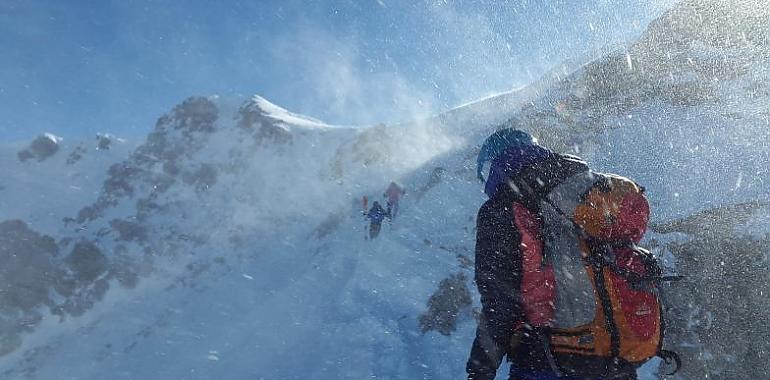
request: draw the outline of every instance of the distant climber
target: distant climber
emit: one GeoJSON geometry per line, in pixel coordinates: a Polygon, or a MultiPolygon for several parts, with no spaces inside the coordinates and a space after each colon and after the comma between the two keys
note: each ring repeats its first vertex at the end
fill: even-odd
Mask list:
{"type": "Polygon", "coordinates": [[[370,220],[369,234],[369,238],[373,239],[377,238],[381,229],[381,225],[383,220],[387,217],[389,217],[389,212],[382,208],[379,202],[375,201],[374,200],[372,208],[368,210],[365,214],[365,218],[370,220]]]}
{"type": "Polygon", "coordinates": [[[387,202],[387,211],[391,220],[395,218],[398,213],[399,207],[399,201],[401,196],[405,195],[406,191],[402,186],[393,181],[392,181],[388,187],[383,195],[387,202]]]}

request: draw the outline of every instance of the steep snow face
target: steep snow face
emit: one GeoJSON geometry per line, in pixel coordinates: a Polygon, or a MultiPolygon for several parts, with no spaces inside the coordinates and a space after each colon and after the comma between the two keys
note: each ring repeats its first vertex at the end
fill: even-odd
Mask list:
{"type": "Polygon", "coordinates": [[[257,108],[262,111],[265,116],[285,123],[297,127],[325,128],[330,126],[318,120],[302,115],[298,115],[272,103],[260,96],[256,95],[251,100],[252,107],[257,108]]]}

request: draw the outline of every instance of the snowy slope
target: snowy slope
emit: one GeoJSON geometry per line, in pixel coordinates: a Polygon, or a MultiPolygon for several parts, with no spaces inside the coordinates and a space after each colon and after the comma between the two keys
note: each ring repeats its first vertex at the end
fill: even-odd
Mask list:
{"type": "MultiPolygon", "coordinates": [[[[413,132],[331,127],[287,113],[257,97],[238,107],[218,103],[218,99],[191,98],[160,119],[155,132],[126,160],[112,167],[97,199],[72,215],[66,233],[56,236],[66,259],[58,260],[69,269],[51,282],[56,295],[42,301],[40,306],[53,304],[54,315],[37,309],[28,312],[34,328],[4,360],[5,376],[96,378],[124,373],[128,379],[143,373],[136,368],[146,368],[148,377],[212,378],[212,371],[237,378],[256,373],[272,378],[302,377],[309,366],[275,365],[291,351],[306,350],[313,363],[353,379],[368,373],[394,373],[393,365],[373,362],[384,347],[361,350],[362,343],[382,339],[382,331],[419,336],[413,316],[424,304],[435,283],[457,264],[455,256],[435,255],[439,248],[425,248],[430,254],[423,258],[411,258],[425,243],[407,231],[402,241],[365,242],[358,200],[363,193],[375,197],[386,179],[416,169],[421,162],[450,148],[454,142],[416,125],[413,132]],[[220,361],[250,358],[251,366],[208,367],[220,361]],[[189,347],[202,344],[209,347],[200,358],[189,347]],[[409,328],[399,332],[393,314],[400,316],[409,328]],[[350,355],[350,366],[328,364],[350,355]],[[164,369],[168,354],[180,365],[164,369]],[[233,340],[236,336],[254,343],[246,346],[233,340]],[[403,279],[403,285],[394,288],[394,279],[403,279]],[[333,357],[328,345],[340,348],[333,357]],[[108,262],[99,268],[87,262],[108,262]],[[376,185],[368,186],[369,178],[377,178],[376,185]],[[73,284],[62,291],[60,282],[73,284]],[[373,358],[369,363],[353,355],[373,358]],[[93,358],[106,364],[93,366],[93,358]],[[430,275],[424,267],[436,268],[430,275]]],[[[395,359],[404,375],[424,367],[403,357],[395,359]]],[[[463,225],[472,220],[463,212],[463,225]]]]}
{"type": "Polygon", "coordinates": [[[56,150],[51,156],[40,159],[33,158],[22,161],[18,156],[23,152],[28,150],[32,143],[9,143],[0,145],[0,220],[19,219],[26,221],[40,231],[53,234],[57,233],[61,225],[62,218],[73,214],[83,205],[95,199],[107,174],[107,170],[112,164],[124,160],[136,146],[126,141],[109,135],[102,135],[82,141],[72,141],[45,134],[31,141],[51,141],[56,150]]]}
{"type": "MultiPolygon", "coordinates": [[[[356,128],[336,127],[289,112],[258,96],[240,103],[218,98],[190,98],[163,116],[145,142],[114,165],[98,162],[88,189],[99,189],[96,195],[52,203],[58,221],[68,216],[68,222],[44,227],[36,211],[22,207],[7,216],[30,221],[31,230],[56,237],[58,254],[0,236],[31,251],[30,256],[62,270],[38,275],[45,286],[34,294],[38,303],[22,302],[20,291],[0,315],[0,378],[60,379],[363,378],[461,378],[475,327],[474,309],[478,304],[472,279],[475,213],[485,198],[475,178],[475,155],[483,138],[509,120],[537,135],[543,143],[558,150],[581,154],[600,169],[630,175],[648,188],[657,225],[707,209],[749,201],[768,201],[768,122],[770,103],[766,47],[755,34],[766,30],[749,23],[751,45],[727,46],[699,30],[715,26],[682,21],[724,14],[728,21],[718,23],[722,35],[741,35],[741,23],[730,22],[730,14],[708,2],[686,2],[656,21],[638,43],[569,71],[562,69],[527,88],[473,103],[428,120],[403,125],[356,128]],[[376,241],[365,241],[360,197],[378,198],[390,180],[402,181],[408,190],[399,219],[376,241]],[[450,294],[436,303],[428,304],[433,294],[450,294]]],[[[721,368],[705,365],[707,355],[719,358],[720,352],[685,334],[673,334],[678,349],[690,344],[688,377],[718,374],[721,368]]],[[[668,255],[684,252],[692,237],[676,228],[658,228],[656,252],[668,255]]],[[[62,188],[57,183],[32,194],[50,199],[62,188]]],[[[703,303],[688,322],[697,325],[711,304],[703,303]]],[[[12,192],[21,205],[32,195],[18,187],[12,192]]],[[[24,283],[5,272],[2,280],[12,286],[24,283]]],[[[709,282],[717,285],[726,280],[715,274],[709,282]]],[[[762,235],[763,226],[755,222],[753,233],[762,235]]],[[[25,262],[8,261],[22,269],[25,262]]]]}

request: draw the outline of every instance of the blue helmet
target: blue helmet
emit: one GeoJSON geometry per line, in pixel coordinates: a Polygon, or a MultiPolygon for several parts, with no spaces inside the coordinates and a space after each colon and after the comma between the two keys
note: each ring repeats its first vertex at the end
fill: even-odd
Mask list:
{"type": "Polygon", "coordinates": [[[537,145],[537,140],[530,135],[523,131],[511,128],[506,128],[497,131],[485,140],[482,146],[477,159],[477,176],[481,182],[485,182],[483,174],[483,167],[486,162],[492,162],[507,149],[513,147],[529,145],[537,145]]]}

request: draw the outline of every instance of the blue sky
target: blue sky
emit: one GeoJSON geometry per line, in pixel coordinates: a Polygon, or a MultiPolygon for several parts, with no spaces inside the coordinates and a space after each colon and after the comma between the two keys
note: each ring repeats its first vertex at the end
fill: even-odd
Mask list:
{"type": "Polygon", "coordinates": [[[353,125],[403,121],[416,116],[439,112],[486,95],[525,85],[564,59],[587,58],[605,46],[625,44],[637,37],[673,0],[518,1],[387,0],[247,1],[161,0],[0,0],[0,141],[20,140],[47,131],[67,137],[86,137],[102,131],[128,137],[140,137],[147,133],[160,115],[190,95],[218,95],[234,97],[259,94],[288,109],[333,123],[353,125]]]}

